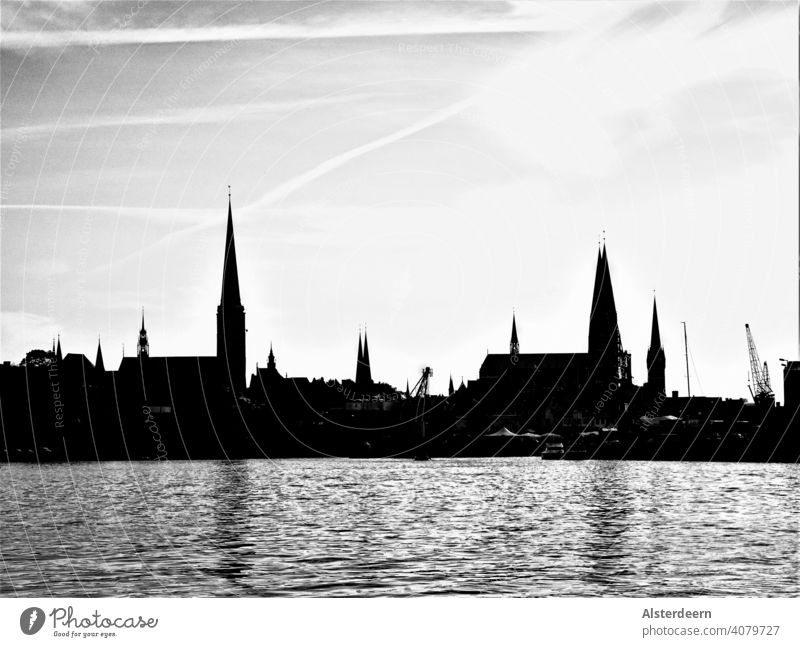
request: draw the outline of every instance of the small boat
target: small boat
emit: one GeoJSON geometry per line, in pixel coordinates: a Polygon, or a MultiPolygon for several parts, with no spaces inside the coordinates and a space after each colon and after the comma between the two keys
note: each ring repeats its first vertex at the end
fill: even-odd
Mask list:
{"type": "Polygon", "coordinates": [[[429,461],[430,459],[431,458],[427,455],[423,454],[417,454],[419,455],[415,455],[413,460],[416,461],[429,461]]]}
{"type": "Polygon", "coordinates": [[[561,459],[564,455],[564,448],[563,443],[559,442],[555,443],[548,443],[545,447],[544,451],[542,452],[541,457],[544,460],[554,460],[561,459]]]}

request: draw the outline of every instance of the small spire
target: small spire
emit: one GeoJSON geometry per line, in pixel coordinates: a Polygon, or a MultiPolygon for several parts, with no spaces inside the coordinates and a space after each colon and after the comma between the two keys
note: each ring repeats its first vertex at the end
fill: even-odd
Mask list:
{"type": "Polygon", "coordinates": [[[95,366],[95,370],[99,372],[105,372],[103,357],[101,348],[100,335],[98,335],[98,342],[96,354],[95,366]]]}
{"type": "Polygon", "coordinates": [[[515,311],[512,315],[512,329],[510,343],[510,354],[515,355],[519,354],[519,344],[516,325],[515,316],[515,311]]]}
{"type": "Polygon", "coordinates": [[[149,342],[144,319],[144,308],[142,308],[142,319],[141,328],[139,332],[139,337],[137,343],[137,355],[141,358],[145,358],[149,357],[149,342]]]}
{"type": "Polygon", "coordinates": [[[452,376],[452,374],[450,374],[448,390],[448,395],[451,396],[453,395],[455,391],[452,376]]]}
{"type": "Polygon", "coordinates": [[[63,359],[61,346],[60,339],[60,331],[57,336],[57,341],[56,358],[59,362],[63,359]]]}

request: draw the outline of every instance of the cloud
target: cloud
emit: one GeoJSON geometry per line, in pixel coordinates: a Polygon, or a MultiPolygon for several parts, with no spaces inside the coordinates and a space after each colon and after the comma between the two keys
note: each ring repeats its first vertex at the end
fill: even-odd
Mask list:
{"type": "Polygon", "coordinates": [[[114,3],[102,3],[72,15],[68,23],[55,11],[47,15],[37,15],[31,22],[21,10],[5,25],[2,48],[18,50],[32,48],[60,48],[72,46],[100,47],[104,46],[258,40],[300,40],[406,36],[529,33],[570,29],[598,12],[559,5],[564,3],[539,3],[533,9],[527,2],[485,3],[372,3],[366,11],[360,3],[344,3],[329,7],[324,2],[308,6],[296,5],[291,11],[277,10],[269,3],[245,3],[238,7],[229,3],[208,4],[205,11],[188,12],[179,10],[159,13],[159,7],[147,8],[130,16],[124,6],[114,7],[114,3]],[[145,20],[162,26],[139,26],[145,20]],[[205,25],[197,25],[198,17],[204,21],[205,25]],[[222,24],[230,20],[239,20],[234,24],[222,24]],[[56,23],[57,29],[48,28],[56,23]]]}
{"type": "Polygon", "coordinates": [[[157,219],[161,220],[194,223],[206,221],[211,218],[218,216],[219,210],[206,209],[138,207],[108,205],[32,204],[2,204],[0,208],[1,212],[16,211],[20,211],[26,214],[37,213],[60,213],[67,214],[92,212],[128,218],[157,219]]]}
{"type": "Polygon", "coordinates": [[[471,97],[457,102],[422,119],[415,123],[384,136],[335,156],[319,164],[313,168],[283,183],[265,194],[255,202],[245,206],[244,211],[253,211],[277,203],[317,179],[341,167],[351,161],[445,121],[461,113],[472,105],[478,97],[471,97]]]}
{"type": "Polygon", "coordinates": [[[192,125],[218,123],[228,123],[240,120],[254,120],[273,113],[292,113],[306,109],[371,99],[378,95],[374,93],[350,93],[331,96],[290,100],[276,100],[233,105],[212,105],[179,109],[161,110],[139,115],[120,114],[95,117],[82,120],[49,122],[5,128],[0,131],[0,137],[8,142],[19,137],[24,139],[49,136],[55,131],[60,132],[83,131],[89,129],[168,125],[192,125]]]}
{"type": "MultiPolygon", "coordinates": [[[[52,317],[37,314],[29,312],[3,310],[0,314],[3,344],[0,348],[0,357],[9,358],[8,349],[14,349],[10,352],[20,353],[19,349],[29,349],[33,347],[41,348],[43,343],[49,348],[51,338],[56,332],[56,325],[52,317]]],[[[23,358],[19,357],[13,357],[13,361],[18,361],[23,358]]]]}

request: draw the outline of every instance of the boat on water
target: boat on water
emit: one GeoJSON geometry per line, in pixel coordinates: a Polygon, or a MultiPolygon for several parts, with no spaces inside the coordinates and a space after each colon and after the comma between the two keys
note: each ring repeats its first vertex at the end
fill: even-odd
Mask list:
{"type": "Polygon", "coordinates": [[[413,459],[415,461],[431,461],[430,457],[431,456],[419,454],[421,455],[415,455],[413,459]]]}
{"type": "Polygon", "coordinates": [[[564,457],[564,447],[562,442],[552,442],[551,443],[547,443],[541,455],[542,460],[556,460],[564,457]]]}

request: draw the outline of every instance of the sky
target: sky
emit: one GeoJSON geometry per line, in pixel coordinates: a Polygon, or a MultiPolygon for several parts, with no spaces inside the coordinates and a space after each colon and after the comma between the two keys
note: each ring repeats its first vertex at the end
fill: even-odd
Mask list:
{"type": "Polygon", "coordinates": [[[0,189],[0,267],[1,359],[18,363],[31,348],[47,348],[59,332],[64,350],[94,356],[99,335],[107,369],[135,351],[140,314],[144,307],[152,355],[214,355],[229,183],[232,197],[242,298],[246,311],[248,372],[265,363],[272,342],[280,372],[293,376],[354,378],[359,328],[368,330],[373,377],[403,387],[431,365],[433,392],[445,392],[449,377],[475,379],[486,352],[507,352],[513,311],[516,315],[522,352],[585,352],[598,241],[605,235],[624,347],[632,354],[634,382],[643,383],[654,291],[658,302],[668,390],[686,391],[682,321],[687,324],[693,394],[746,397],[749,365],[744,327],[749,322],[762,359],[768,361],[778,399],[782,398],[779,358],[798,359],[798,2],[102,2],[4,2],[0,6],[0,189]]]}

